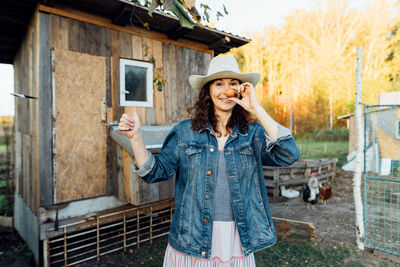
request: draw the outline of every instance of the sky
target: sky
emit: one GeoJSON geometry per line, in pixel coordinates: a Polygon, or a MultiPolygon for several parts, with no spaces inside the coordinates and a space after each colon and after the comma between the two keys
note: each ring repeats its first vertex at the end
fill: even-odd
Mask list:
{"type": "MultiPolygon", "coordinates": [[[[214,28],[238,35],[249,37],[255,32],[261,32],[265,26],[278,26],[284,24],[284,18],[290,14],[293,10],[300,9],[310,11],[330,0],[249,0],[245,1],[241,0],[197,0],[196,5],[203,3],[208,4],[213,11],[222,11],[222,5],[225,4],[229,14],[220,19],[214,23],[214,28]],[[249,6],[243,7],[244,3],[249,6]]],[[[14,115],[14,97],[9,94],[13,91],[13,65],[0,64],[0,116],[14,115]]],[[[362,9],[366,4],[371,2],[371,0],[348,0],[350,7],[360,9],[362,9]]],[[[393,2],[398,0],[389,0],[393,2]]]]}

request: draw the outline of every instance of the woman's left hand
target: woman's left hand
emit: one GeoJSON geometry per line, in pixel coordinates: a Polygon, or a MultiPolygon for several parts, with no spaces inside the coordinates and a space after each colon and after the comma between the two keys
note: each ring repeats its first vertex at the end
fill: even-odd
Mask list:
{"type": "Polygon", "coordinates": [[[234,97],[229,98],[229,99],[243,107],[243,108],[249,112],[254,114],[256,112],[256,108],[260,106],[258,102],[254,88],[252,84],[248,82],[247,82],[240,84],[237,90],[238,92],[242,97],[242,99],[241,99],[234,97]]]}

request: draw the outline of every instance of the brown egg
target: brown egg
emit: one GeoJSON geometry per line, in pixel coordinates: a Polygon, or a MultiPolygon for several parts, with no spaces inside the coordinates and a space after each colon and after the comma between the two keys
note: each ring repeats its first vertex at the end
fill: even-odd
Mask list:
{"type": "Polygon", "coordinates": [[[224,94],[228,97],[234,97],[236,95],[236,91],[235,90],[231,88],[227,88],[224,92],[224,94]]]}

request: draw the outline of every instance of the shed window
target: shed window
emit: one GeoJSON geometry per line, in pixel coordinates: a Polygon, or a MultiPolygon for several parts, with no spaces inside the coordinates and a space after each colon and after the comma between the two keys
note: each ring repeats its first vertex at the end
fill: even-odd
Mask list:
{"type": "Polygon", "coordinates": [[[146,62],[124,59],[120,59],[120,106],[125,106],[153,107],[153,64],[146,62]]]}

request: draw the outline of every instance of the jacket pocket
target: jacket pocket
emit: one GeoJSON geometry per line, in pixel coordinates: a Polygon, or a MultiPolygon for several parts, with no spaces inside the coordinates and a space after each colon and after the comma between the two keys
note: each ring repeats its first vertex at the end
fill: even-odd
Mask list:
{"type": "Polygon", "coordinates": [[[243,167],[247,170],[254,170],[255,168],[255,156],[254,151],[250,145],[246,145],[239,149],[239,153],[243,164],[243,167]]]}

